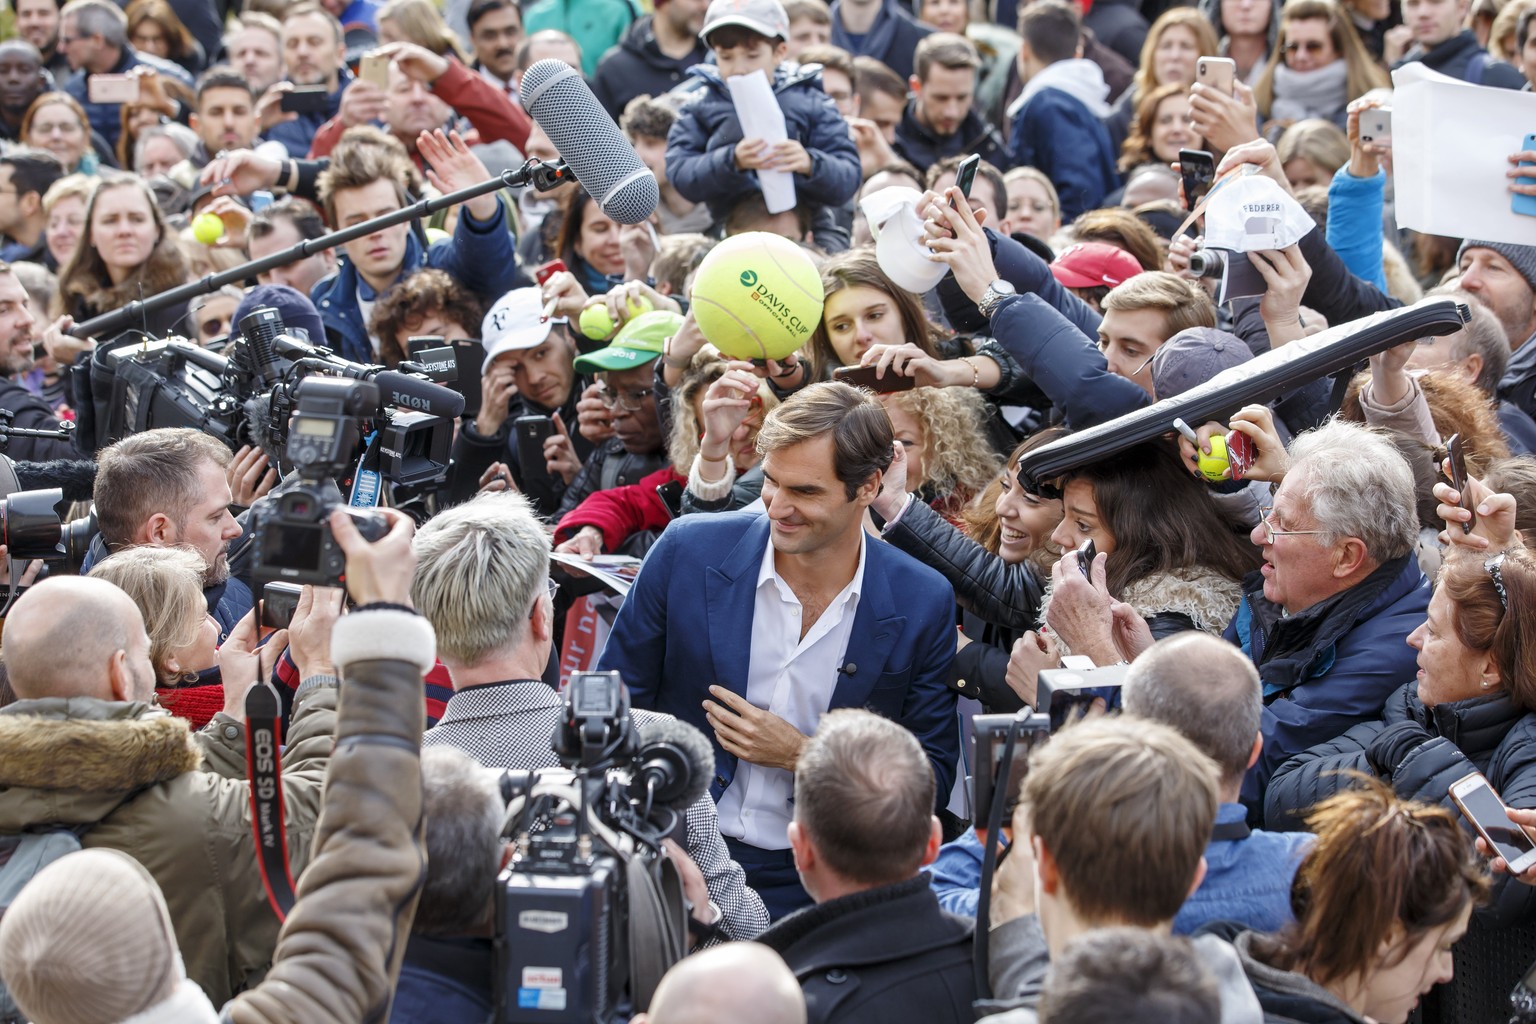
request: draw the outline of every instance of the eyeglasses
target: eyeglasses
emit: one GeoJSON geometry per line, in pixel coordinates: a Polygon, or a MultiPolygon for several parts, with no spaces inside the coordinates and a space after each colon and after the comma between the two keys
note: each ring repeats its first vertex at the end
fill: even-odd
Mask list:
{"type": "Polygon", "coordinates": [[[560,584],[551,577],[546,577],[547,593],[552,603],[555,599],[560,588],[560,584]]]}
{"type": "Polygon", "coordinates": [[[1323,53],[1327,45],[1321,40],[1308,40],[1304,41],[1287,42],[1282,49],[1287,54],[1293,54],[1300,51],[1315,55],[1323,53]]]}
{"type": "Polygon", "coordinates": [[[604,406],[611,409],[617,406],[629,412],[639,411],[643,406],[644,402],[654,394],[654,388],[619,390],[610,389],[605,384],[598,388],[597,396],[604,406]]]}
{"type": "Polygon", "coordinates": [[[1259,511],[1261,522],[1269,542],[1273,543],[1275,537],[1295,535],[1319,535],[1324,534],[1328,531],[1316,530],[1295,530],[1277,529],[1272,523],[1273,507],[1261,507],[1259,511]]]}
{"type": "Polygon", "coordinates": [[[1506,555],[1505,551],[1500,553],[1484,562],[1484,568],[1489,574],[1499,598],[1502,610],[1507,612],[1508,606],[1507,592],[1502,577],[1502,568],[1506,555]]]}

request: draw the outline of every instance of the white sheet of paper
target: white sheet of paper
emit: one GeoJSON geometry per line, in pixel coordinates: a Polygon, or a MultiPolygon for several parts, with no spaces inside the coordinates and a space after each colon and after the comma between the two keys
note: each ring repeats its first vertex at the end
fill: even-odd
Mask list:
{"type": "MultiPolygon", "coordinates": [[[[761,138],[771,145],[788,139],[784,117],[765,72],[760,69],[749,75],[731,77],[726,80],[745,139],[761,138]]],[[[758,169],[757,174],[769,214],[774,214],[793,209],[796,203],[795,190],[792,173],[785,171],[758,169]]]]}
{"type": "Polygon", "coordinates": [[[1417,61],[1393,72],[1392,152],[1397,226],[1431,234],[1525,245],[1536,241],[1536,217],[1513,214],[1506,172],[1510,167],[1508,156],[1521,150],[1525,134],[1536,132],[1536,94],[1467,84],[1431,70],[1417,61]]]}

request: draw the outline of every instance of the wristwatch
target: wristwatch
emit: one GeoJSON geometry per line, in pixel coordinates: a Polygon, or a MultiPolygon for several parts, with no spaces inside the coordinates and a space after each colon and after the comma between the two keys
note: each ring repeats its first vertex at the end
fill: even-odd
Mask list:
{"type": "Polygon", "coordinates": [[[990,318],[998,307],[1004,300],[1017,294],[1015,287],[1009,282],[999,278],[990,283],[977,305],[979,312],[984,316],[990,318]]]}

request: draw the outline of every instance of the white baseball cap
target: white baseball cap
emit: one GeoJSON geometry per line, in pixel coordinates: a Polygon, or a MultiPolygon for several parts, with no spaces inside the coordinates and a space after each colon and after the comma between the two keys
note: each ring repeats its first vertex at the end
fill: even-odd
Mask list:
{"type": "Polygon", "coordinates": [[[707,43],[709,37],[715,30],[730,25],[743,27],[771,39],[788,40],[789,20],[780,0],[713,0],[708,7],[700,35],[707,43]]]}
{"type": "Polygon", "coordinates": [[[543,343],[548,337],[553,325],[568,322],[563,316],[542,320],[544,302],[539,288],[529,287],[506,292],[492,307],[482,321],[481,338],[486,354],[481,373],[487,372],[491,364],[499,355],[513,351],[531,349],[543,343]]]}

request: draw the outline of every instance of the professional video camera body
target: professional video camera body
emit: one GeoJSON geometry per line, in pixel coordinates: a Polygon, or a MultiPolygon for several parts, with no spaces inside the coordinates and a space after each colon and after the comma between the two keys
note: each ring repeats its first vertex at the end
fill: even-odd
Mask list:
{"type": "Polygon", "coordinates": [[[661,841],[674,833],[681,842],[684,811],[706,792],[714,763],[710,743],[694,727],[669,719],[648,724],[637,738],[629,713],[628,697],[618,672],[575,674],[568,685],[563,716],[554,736],[554,748],[565,768],[503,775],[503,787],[510,801],[502,835],[514,844],[513,857],[498,879],[496,902],[496,1021],[607,1024],[644,1009],[663,973],[687,951],[687,912],[676,867],[662,855],[661,841]]]}
{"type": "Polygon", "coordinates": [[[373,382],[373,405],[350,412],[369,426],[354,435],[354,446],[338,464],[339,481],[356,465],[368,471],[352,482],[364,489],[352,496],[355,504],[377,504],[384,484],[419,487],[441,481],[447,469],[455,419],[463,409],[463,396],[430,381],[420,367],[404,362],[398,370],[346,361],[329,350],[287,332],[277,309],[262,306],[243,318],[223,355],[178,338],[124,337],[99,347],[89,366],[95,431],[82,445],[97,449],[130,434],[159,427],[190,427],[214,436],[234,450],[247,445],[261,448],[282,473],[292,468],[288,422],[301,382],[318,377],[373,382]]]}

